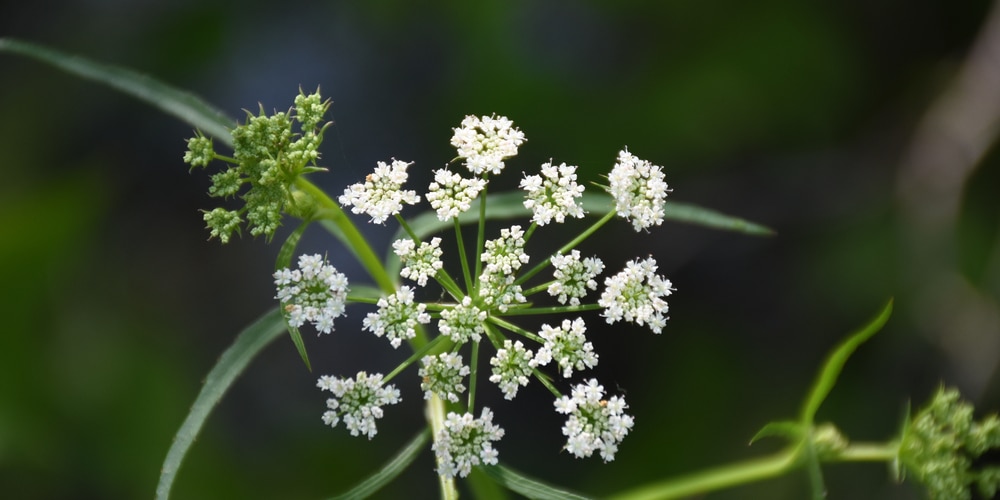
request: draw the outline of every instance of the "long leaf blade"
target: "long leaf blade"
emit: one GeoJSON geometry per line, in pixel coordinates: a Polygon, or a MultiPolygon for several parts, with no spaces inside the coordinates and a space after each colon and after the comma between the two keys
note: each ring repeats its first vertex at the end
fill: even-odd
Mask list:
{"type": "Polygon", "coordinates": [[[558,488],[529,477],[504,466],[481,466],[480,469],[504,487],[529,498],[543,500],[586,500],[587,497],[558,488]]]}
{"type": "Polygon", "coordinates": [[[0,38],[0,50],[28,57],[62,70],[82,78],[104,84],[152,105],[215,138],[229,145],[232,144],[231,130],[237,122],[193,94],[179,90],[147,75],[122,67],[105,64],[35,44],[11,38],[0,38]]]}
{"type": "Polygon", "coordinates": [[[410,465],[424,448],[430,437],[430,429],[425,429],[411,440],[396,456],[375,473],[348,491],[329,500],[346,500],[366,498],[372,495],[394,479],[410,465]]]}
{"type": "Polygon", "coordinates": [[[204,384],[191,409],[177,433],[164,461],[156,491],[156,499],[163,500],[168,498],[178,470],[193,442],[212,410],[228,389],[237,376],[243,372],[251,360],[265,347],[278,337],[285,329],[286,324],[279,310],[274,309],[264,315],[240,333],[234,342],[222,355],[206,377],[204,384]]]}

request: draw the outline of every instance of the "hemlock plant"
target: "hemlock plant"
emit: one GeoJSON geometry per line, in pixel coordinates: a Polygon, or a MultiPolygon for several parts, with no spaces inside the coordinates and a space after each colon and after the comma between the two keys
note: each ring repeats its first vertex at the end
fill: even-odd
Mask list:
{"type": "MultiPolygon", "coordinates": [[[[289,111],[251,114],[237,125],[195,97],[125,69],[107,66],[16,40],[0,39],[0,49],[38,59],[77,75],[103,82],[155,105],[199,129],[182,158],[193,169],[223,166],[212,173],[209,194],[225,205],[202,212],[210,237],[225,243],[244,231],[269,241],[288,216],[302,221],[281,246],[273,274],[276,308],[241,333],[213,369],[168,452],[157,488],[157,498],[168,498],[179,467],[211,409],[256,353],[286,330],[307,366],[311,366],[298,329],[306,327],[324,335],[371,334],[385,341],[390,349],[409,349],[410,355],[389,373],[324,374],[317,378],[318,390],[330,393],[315,422],[370,440],[378,437],[378,421],[404,398],[424,398],[428,428],[403,447],[397,456],[340,498],[362,498],[374,493],[410,465],[421,450],[433,449],[441,498],[456,498],[455,482],[478,470],[501,486],[531,498],[583,498],[578,494],[538,481],[503,464],[504,429],[494,422],[494,414],[508,410],[477,405],[477,392],[493,389],[512,401],[527,384],[539,383],[553,394],[552,410],[563,416],[564,455],[614,461],[626,437],[643,419],[630,413],[624,395],[614,394],[589,373],[601,360],[589,338],[588,322],[627,323],[632,328],[663,334],[669,319],[668,299],[676,290],[652,256],[639,256],[613,271],[597,256],[583,254],[577,246],[619,216],[641,235],[670,219],[761,235],[767,228],[700,208],[670,203],[663,168],[624,149],[610,156],[605,179],[578,179],[577,167],[555,160],[523,168],[517,194],[489,194],[490,179],[511,171],[526,137],[509,118],[495,115],[465,117],[452,133],[456,156],[435,172],[427,188],[409,185],[407,169],[415,163],[391,158],[378,162],[369,175],[333,198],[310,181],[308,176],[324,172],[320,152],[329,102],[316,93],[299,93],[289,111]],[[331,232],[362,266],[375,286],[356,285],[326,255],[295,253],[300,236],[314,224],[331,232]],[[550,224],[579,224],[580,233],[549,255],[529,252],[535,233],[550,224]],[[385,259],[379,258],[355,225],[348,211],[375,224],[400,227],[385,259]],[[364,315],[360,332],[337,331],[337,321],[350,308],[364,315]],[[421,394],[402,394],[393,382],[398,377],[419,377],[421,394]],[[428,204],[429,213],[406,220],[403,208],[428,204]],[[545,315],[538,331],[520,325],[527,315],[545,315]],[[495,231],[487,230],[487,220],[519,219],[495,231]],[[475,241],[465,241],[462,225],[475,224],[475,241]],[[216,141],[233,148],[230,157],[216,152],[216,141]],[[454,230],[454,242],[445,245],[440,232],[454,230]]],[[[891,300],[871,322],[848,337],[829,354],[795,419],[767,423],[753,440],[773,436],[789,441],[781,452],[643,485],[632,485],[613,497],[621,499],[682,498],[804,470],[808,475],[812,499],[825,496],[821,463],[872,460],[891,464],[898,480],[915,479],[933,499],[969,499],[975,492],[989,498],[1000,488],[1000,469],[982,458],[1000,446],[1000,420],[994,414],[975,420],[973,408],[954,390],[942,387],[927,405],[905,421],[897,437],[878,443],[852,443],[832,424],[814,418],[852,352],[889,321],[891,300]]]]}

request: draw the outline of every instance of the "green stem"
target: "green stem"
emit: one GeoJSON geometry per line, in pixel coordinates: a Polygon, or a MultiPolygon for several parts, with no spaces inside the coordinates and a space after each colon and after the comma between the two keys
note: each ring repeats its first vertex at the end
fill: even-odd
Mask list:
{"type": "Polygon", "coordinates": [[[545,314],[559,314],[597,310],[602,309],[601,305],[595,304],[583,304],[575,306],[560,306],[529,308],[521,309],[511,308],[503,315],[508,316],[536,315],[545,314]]]}
{"type": "MultiPolygon", "coordinates": [[[[555,252],[556,255],[562,254],[574,248],[612,219],[617,215],[617,210],[612,210],[601,218],[575,238],[555,252]]],[[[517,279],[514,284],[518,285],[523,283],[542,270],[550,264],[551,256],[541,262],[529,271],[524,274],[517,279]]]]}
{"type": "MultiPolygon", "coordinates": [[[[483,187],[480,193],[480,203],[479,207],[480,211],[479,217],[477,238],[476,253],[474,256],[476,260],[474,277],[478,280],[482,270],[482,260],[481,256],[484,250],[485,240],[485,234],[486,212],[488,185],[483,187]]],[[[479,296],[479,284],[476,280],[473,284],[474,288],[470,290],[470,295],[475,296],[479,296]]],[[[488,173],[483,173],[483,179],[488,181],[488,173]]]]}
{"type": "Polygon", "coordinates": [[[545,340],[536,334],[525,329],[515,324],[506,321],[497,317],[489,316],[488,321],[511,332],[519,334],[540,344],[544,344],[545,340]]]}
{"type": "Polygon", "coordinates": [[[479,353],[480,341],[474,341],[472,348],[471,357],[470,384],[468,402],[469,413],[474,412],[476,391],[477,387],[479,353]]]}
{"type": "MultiPolygon", "coordinates": [[[[427,402],[427,415],[435,442],[437,437],[444,428],[445,414],[443,401],[436,394],[432,394],[430,399],[427,402]]],[[[453,478],[449,478],[443,475],[439,475],[439,482],[442,500],[458,500],[458,493],[453,478]]],[[[440,461],[436,459],[436,463],[440,471],[441,468],[440,461]]]]}
{"type": "Polygon", "coordinates": [[[468,260],[462,234],[461,225],[459,222],[458,217],[453,218],[457,244],[464,277],[468,293],[473,293],[473,283],[468,264],[468,260]]]}

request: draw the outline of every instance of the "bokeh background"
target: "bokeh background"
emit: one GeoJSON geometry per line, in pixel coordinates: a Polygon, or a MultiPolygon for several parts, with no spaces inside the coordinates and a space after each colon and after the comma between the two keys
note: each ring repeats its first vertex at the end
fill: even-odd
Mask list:
{"type": "MultiPolygon", "coordinates": [[[[142,71],[196,93],[236,118],[247,108],[285,109],[299,89],[321,88],[334,102],[322,161],[332,172],[314,178],[332,194],[361,179],[378,160],[409,159],[415,189],[454,154],[447,141],[464,114],[502,114],[514,119],[529,139],[511,168],[531,171],[548,158],[580,165],[582,179],[600,180],[622,147],[665,167],[674,200],[702,205],[768,225],[777,235],[760,238],[671,223],[641,235],[621,221],[584,245],[614,271],[631,258],[653,255],[676,286],[669,327],[658,337],[641,328],[604,328],[591,320],[591,335],[602,360],[596,374],[609,389],[626,395],[638,424],[610,465],[560,454],[560,424],[545,390],[533,386],[511,403],[482,392],[508,434],[499,447],[504,464],[597,497],[650,481],[773,451],[779,443],[746,444],[765,422],[794,416],[825,351],[895,296],[896,311],[886,330],[856,352],[819,415],[856,440],[883,440],[896,434],[908,401],[918,406],[941,382],[958,387],[983,410],[1000,408],[1000,342],[999,157],[992,152],[1000,106],[997,23],[989,1],[685,1],[279,2],[208,0],[0,3],[0,36],[18,37],[142,71]]],[[[270,272],[278,245],[247,237],[225,246],[208,239],[198,209],[212,208],[206,176],[180,162],[191,127],[132,99],[25,59],[0,52],[0,496],[7,498],[146,498],[152,495],[163,458],[207,371],[238,331],[274,305],[270,272]]],[[[316,373],[306,371],[290,341],[283,337],[260,355],[212,415],[178,476],[175,498],[320,498],[345,490],[388,458],[423,425],[415,372],[399,379],[406,403],[389,411],[372,443],[321,425],[325,396],[314,387],[316,375],[391,368],[407,355],[358,330],[365,308],[357,306],[329,337],[306,336],[316,373]]],[[[826,466],[830,499],[923,498],[911,484],[896,485],[882,464],[826,466]]],[[[803,498],[808,491],[803,473],[709,495],[708,499],[803,498]]],[[[380,497],[435,498],[430,450],[380,497]]],[[[301,250],[325,252],[351,277],[362,282],[362,273],[319,228],[308,233],[301,250]]],[[[392,226],[366,228],[380,250],[387,248],[392,226]]],[[[569,234],[538,232],[534,244],[555,246],[569,234]]],[[[513,187],[519,175],[510,171],[499,179],[513,187]]]]}

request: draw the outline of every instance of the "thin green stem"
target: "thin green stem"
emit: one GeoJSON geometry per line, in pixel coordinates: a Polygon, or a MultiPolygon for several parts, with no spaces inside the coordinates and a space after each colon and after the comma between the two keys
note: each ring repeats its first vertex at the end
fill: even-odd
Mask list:
{"type": "MultiPolygon", "coordinates": [[[[432,393],[431,397],[427,402],[427,415],[435,441],[444,428],[445,413],[444,408],[444,403],[437,395],[432,393]]],[[[439,475],[439,482],[442,500],[457,500],[459,495],[453,479],[443,475],[439,475]]],[[[438,470],[442,469],[440,459],[436,458],[436,462],[438,470]]]]}
{"type": "Polygon", "coordinates": [[[558,314],[599,310],[603,308],[597,304],[581,304],[583,305],[568,306],[537,307],[522,309],[511,308],[503,315],[510,316],[534,315],[547,314],[558,314]]]}
{"type": "Polygon", "coordinates": [[[472,294],[473,286],[472,277],[470,273],[467,256],[460,223],[457,216],[453,218],[456,237],[456,241],[461,262],[462,268],[467,290],[472,294]]]}
{"type": "Polygon", "coordinates": [[[832,461],[853,462],[890,462],[896,459],[899,453],[899,443],[895,441],[891,441],[886,443],[855,443],[850,445],[831,459],[832,461]]]}
{"type": "Polygon", "coordinates": [[[515,324],[509,322],[497,317],[489,316],[488,321],[500,327],[512,332],[523,336],[538,343],[543,343],[546,341],[536,334],[525,329],[515,324]]]}
{"type": "MultiPolygon", "coordinates": [[[[613,210],[606,214],[583,232],[564,246],[557,250],[556,255],[562,254],[574,248],[594,233],[617,215],[617,211],[613,210]]],[[[533,268],[518,278],[514,284],[518,285],[523,283],[542,270],[550,264],[551,256],[538,264],[533,268]]]]}
{"type": "Polygon", "coordinates": [[[418,349],[414,350],[413,354],[391,372],[383,378],[383,382],[387,383],[394,377],[418,360],[422,359],[425,355],[437,346],[450,338],[443,336],[438,336],[418,349]]]}
{"type": "Polygon", "coordinates": [[[556,280],[551,280],[551,281],[538,285],[527,290],[521,293],[526,297],[528,297],[534,294],[547,290],[549,286],[556,282],[556,280]]]}
{"type": "MultiPolygon", "coordinates": [[[[484,185],[480,193],[480,201],[479,208],[480,210],[477,235],[476,252],[475,256],[476,260],[474,277],[481,276],[482,268],[482,261],[481,256],[484,250],[485,240],[486,207],[487,203],[488,185],[484,185]]],[[[478,296],[479,286],[479,282],[473,282],[474,289],[469,293],[474,296],[478,296]]],[[[484,173],[483,176],[484,181],[488,181],[488,173],[484,173]]]]}
{"type": "Polygon", "coordinates": [[[468,408],[469,412],[474,412],[475,406],[475,399],[477,387],[480,341],[474,341],[473,343],[471,355],[471,367],[469,383],[469,387],[468,408]]]}

